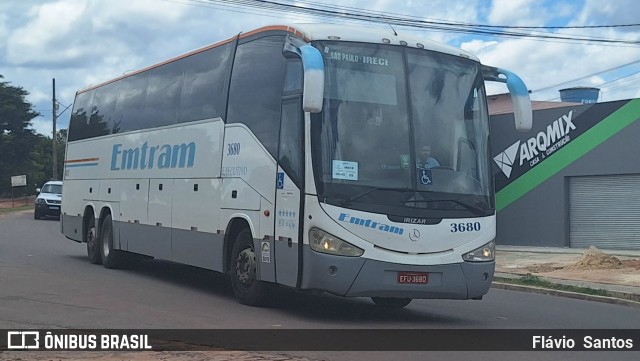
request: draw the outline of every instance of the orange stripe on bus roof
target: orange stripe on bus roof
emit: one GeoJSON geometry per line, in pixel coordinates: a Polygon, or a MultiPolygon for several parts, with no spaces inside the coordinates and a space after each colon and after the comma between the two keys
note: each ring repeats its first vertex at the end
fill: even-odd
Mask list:
{"type": "Polygon", "coordinates": [[[249,32],[240,34],[240,38],[244,38],[258,33],[269,31],[284,31],[292,33],[297,36],[301,37],[308,42],[309,40],[304,34],[293,27],[281,25],[277,25],[273,26],[267,26],[253,30],[249,32]]]}
{"type": "Polygon", "coordinates": [[[276,25],[277,26],[268,26],[256,29],[246,33],[241,33],[238,35],[222,41],[187,53],[167,60],[121,76],[78,91],[77,95],[109,84],[117,81],[152,69],[187,57],[211,49],[231,42],[237,38],[243,38],[263,32],[272,31],[285,31],[291,33],[304,39],[304,41],[309,42],[310,41],[303,33],[292,27],[276,25]]]}

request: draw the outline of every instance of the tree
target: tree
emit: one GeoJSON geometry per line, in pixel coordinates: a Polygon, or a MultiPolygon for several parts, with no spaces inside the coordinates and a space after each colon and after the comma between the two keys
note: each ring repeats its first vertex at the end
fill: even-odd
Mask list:
{"type": "MultiPolygon", "coordinates": [[[[0,195],[11,195],[11,188],[10,177],[14,175],[27,174],[27,179],[30,184],[37,179],[29,178],[29,174],[38,178],[38,174],[41,170],[41,164],[35,162],[33,155],[34,148],[37,148],[37,144],[42,141],[41,137],[37,136],[33,129],[29,128],[33,119],[39,115],[33,108],[32,104],[26,101],[27,91],[20,87],[12,86],[10,82],[0,81],[0,155],[0,195]]],[[[0,79],[5,79],[1,74],[0,79]]]]}
{"type": "Polygon", "coordinates": [[[57,161],[57,180],[63,180],[64,164],[64,159],[66,152],[67,133],[67,129],[61,129],[56,132],[56,139],[57,161]]]}

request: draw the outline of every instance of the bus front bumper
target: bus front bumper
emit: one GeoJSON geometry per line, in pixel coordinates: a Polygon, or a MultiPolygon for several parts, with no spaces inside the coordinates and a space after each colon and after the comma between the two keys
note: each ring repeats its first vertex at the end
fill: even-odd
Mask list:
{"type": "Polygon", "coordinates": [[[341,296],[352,297],[384,297],[426,299],[466,299],[479,298],[487,293],[491,285],[495,268],[495,262],[464,262],[440,265],[409,265],[385,262],[357,257],[342,257],[318,253],[306,248],[304,254],[304,269],[301,288],[321,290],[341,296]],[[414,273],[427,274],[427,283],[412,284],[400,283],[398,275],[402,273],[414,273]]]}

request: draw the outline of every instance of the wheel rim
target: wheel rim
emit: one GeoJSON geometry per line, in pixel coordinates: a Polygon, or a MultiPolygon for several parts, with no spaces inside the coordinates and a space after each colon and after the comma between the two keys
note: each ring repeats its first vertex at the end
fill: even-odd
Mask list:
{"type": "Polygon", "coordinates": [[[94,252],[96,247],[96,230],[94,225],[90,226],[87,232],[87,242],[88,246],[92,252],[94,252]]]}
{"type": "Polygon", "coordinates": [[[245,286],[249,286],[255,280],[256,260],[254,251],[249,247],[240,252],[236,260],[236,275],[238,280],[245,286]]]}
{"type": "Polygon", "coordinates": [[[102,243],[102,251],[105,258],[109,256],[110,250],[110,246],[109,242],[111,234],[111,230],[107,230],[103,236],[102,243]]]}

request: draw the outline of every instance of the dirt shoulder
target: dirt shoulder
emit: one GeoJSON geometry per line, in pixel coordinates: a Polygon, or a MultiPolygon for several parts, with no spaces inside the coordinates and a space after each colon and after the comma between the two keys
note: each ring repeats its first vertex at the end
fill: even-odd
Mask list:
{"type": "Polygon", "coordinates": [[[607,254],[593,247],[580,255],[571,254],[528,253],[524,252],[504,252],[498,255],[496,263],[496,272],[500,272],[525,275],[529,273],[547,278],[566,279],[571,280],[612,284],[630,286],[640,286],[640,259],[627,257],[618,257],[607,254]]]}

